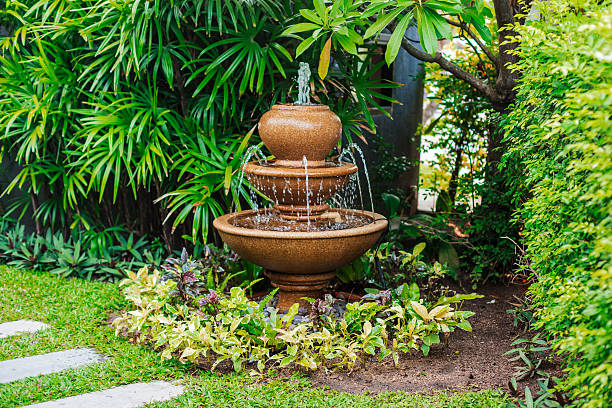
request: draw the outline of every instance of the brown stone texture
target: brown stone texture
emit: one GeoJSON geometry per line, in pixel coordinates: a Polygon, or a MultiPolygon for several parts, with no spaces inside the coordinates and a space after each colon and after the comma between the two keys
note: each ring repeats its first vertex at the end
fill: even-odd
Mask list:
{"type": "Polygon", "coordinates": [[[311,167],[323,165],[326,157],[338,142],[341,136],[342,126],[340,119],[325,105],[273,105],[271,109],[262,116],[259,123],[259,134],[266,147],[275,155],[279,165],[301,167],[305,155],[311,167]]]}
{"type": "MultiPolygon", "coordinates": [[[[245,259],[265,268],[274,286],[280,288],[279,299],[279,309],[284,304],[282,292],[296,292],[303,296],[311,297],[325,288],[334,275],[337,268],[353,261],[374,245],[387,226],[387,220],[375,213],[358,211],[359,215],[371,217],[372,222],[360,227],[329,231],[298,232],[294,231],[268,231],[243,228],[232,225],[232,217],[257,214],[253,209],[238,213],[228,214],[215,219],[214,224],[224,242],[245,259]]],[[[357,210],[335,210],[346,214],[357,210]]]]}

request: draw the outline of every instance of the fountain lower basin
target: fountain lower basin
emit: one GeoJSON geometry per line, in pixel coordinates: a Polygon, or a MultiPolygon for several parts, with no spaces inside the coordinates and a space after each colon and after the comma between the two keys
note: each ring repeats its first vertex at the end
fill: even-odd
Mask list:
{"type": "Polygon", "coordinates": [[[274,286],[279,288],[279,301],[277,307],[282,310],[286,310],[294,303],[307,304],[301,297],[317,298],[336,273],[336,269],[355,260],[376,243],[387,226],[387,221],[382,215],[366,211],[343,209],[332,209],[333,213],[346,220],[356,217],[360,218],[359,226],[340,229],[326,229],[303,231],[281,231],[242,227],[240,221],[263,214],[265,210],[249,210],[225,215],[214,219],[214,225],[224,242],[242,257],[265,268],[266,274],[274,286]]]}

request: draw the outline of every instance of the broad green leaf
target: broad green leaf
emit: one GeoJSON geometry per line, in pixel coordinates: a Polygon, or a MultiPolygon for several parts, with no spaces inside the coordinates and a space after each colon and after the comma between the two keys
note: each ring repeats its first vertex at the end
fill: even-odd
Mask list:
{"type": "Polygon", "coordinates": [[[298,57],[312,45],[315,40],[316,39],[312,37],[308,37],[299,44],[296,49],[296,58],[298,57]]]}
{"type": "Polygon", "coordinates": [[[427,15],[428,19],[433,25],[436,31],[440,36],[445,38],[451,41],[453,37],[452,34],[452,30],[448,22],[443,19],[440,15],[430,9],[426,8],[424,10],[427,15]]]}
{"type": "Polygon", "coordinates": [[[433,0],[429,0],[423,3],[423,7],[432,11],[440,10],[450,14],[456,14],[462,11],[463,7],[460,1],[433,0]]]}
{"type": "Polygon", "coordinates": [[[382,193],[381,197],[386,207],[389,212],[389,217],[392,218],[396,217],[398,215],[398,211],[401,201],[401,199],[396,195],[388,193],[382,193]]]}
{"type": "Polygon", "coordinates": [[[414,247],[413,252],[413,257],[416,257],[422,253],[426,246],[426,244],[425,242],[421,242],[414,247]]]}
{"type": "Polygon", "coordinates": [[[390,13],[384,14],[380,14],[375,22],[368,27],[364,35],[365,39],[369,38],[379,33],[392,21],[406,8],[398,8],[390,13]]]}
{"type": "Polygon", "coordinates": [[[316,29],[320,27],[320,25],[312,23],[300,23],[289,27],[289,28],[283,31],[282,35],[286,36],[287,35],[293,34],[301,32],[308,31],[316,29]]]}
{"type": "Polygon", "coordinates": [[[385,60],[389,66],[396,58],[402,43],[406,31],[409,25],[412,20],[412,12],[407,13],[409,14],[404,15],[393,32],[387,45],[385,56],[385,60]]]}
{"type": "Polygon", "coordinates": [[[355,43],[353,43],[349,37],[344,35],[338,34],[337,33],[334,37],[347,52],[354,55],[357,55],[357,51],[355,43]]]}
{"type": "Polygon", "coordinates": [[[312,22],[319,25],[323,25],[323,21],[321,19],[316,13],[311,10],[307,9],[302,9],[301,8],[300,13],[303,17],[312,22]]]}
{"type": "Polygon", "coordinates": [[[472,331],[472,327],[468,320],[463,320],[457,324],[457,327],[463,330],[470,332],[472,331]]]}
{"type": "Polygon", "coordinates": [[[417,6],[413,8],[418,27],[419,37],[421,45],[426,52],[434,56],[437,51],[438,47],[437,38],[435,33],[435,29],[432,22],[428,19],[426,14],[421,6],[417,6]]]}
{"type": "Polygon", "coordinates": [[[313,3],[316,13],[325,20],[325,18],[327,14],[327,10],[325,6],[324,0],[314,0],[313,3]]]}

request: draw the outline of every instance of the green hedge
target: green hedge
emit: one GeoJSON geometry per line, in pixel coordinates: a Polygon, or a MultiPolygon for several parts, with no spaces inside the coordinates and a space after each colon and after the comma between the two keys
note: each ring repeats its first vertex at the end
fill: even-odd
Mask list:
{"type": "Polygon", "coordinates": [[[509,182],[521,203],[517,215],[523,226],[523,241],[527,248],[526,265],[538,279],[529,292],[538,311],[538,323],[549,335],[555,347],[565,358],[568,376],[562,386],[572,392],[577,407],[608,407],[612,398],[612,109],[612,9],[609,2],[551,0],[537,3],[546,21],[534,21],[518,28],[520,61],[516,66],[520,73],[517,102],[505,119],[506,139],[509,146],[503,165],[514,167],[518,174],[509,182]]]}

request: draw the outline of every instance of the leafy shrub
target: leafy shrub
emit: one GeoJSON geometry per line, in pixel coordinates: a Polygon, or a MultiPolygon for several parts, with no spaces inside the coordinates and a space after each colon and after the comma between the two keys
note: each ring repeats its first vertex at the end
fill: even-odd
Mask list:
{"type": "Polygon", "coordinates": [[[213,291],[198,296],[195,302],[182,302],[180,296],[172,295],[177,285],[174,280],[163,280],[158,269],[151,272],[145,266],[136,273],[128,272],[129,277],[121,283],[133,308],[113,322],[118,332],[125,330],[138,336],[139,340],[163,348],[162,357],[167,358],[177,355],[181,361],[213,360],[213,368],[223,361],[231,361],[235,371],[241,371],[250,362],[256,363],[257,369],[262,372],[268,364],[275,363],[282,367],[292,364],[311,370],[330,364],[341,369],[352,370],[365,355],[378,355],[380,360],[390,355],[397,365],[401,353],[420,348],[427,355],[431,345],[441,341],[441,335],[446,336],[457,328],[472,331],[468,319],[474,313],[458,309],[463,300],[479,297],[473,294],[443,297],[432,303],[419,301],[419,294],[402,289],[386,293],[377,301],[349,303],[344,318],[331,317],[329,305],[315,300],[312,320],[293,324],[299,305],[295,303],[284,316],[275,309],[269,312],[266,307],[274,292],[263,299],[259,304],[247,298],[244,288],[232,287],[229,296],[213,291]]]}
{"type": "MultiPolygon", "coordinates": [[[[234,254],[233,265],[230,267],[227,257],[221,255],[217,249],[211,246],[207,246],[207,257],[202,261],[196,261],[190,259],[184,247],[179,258],[168,258],[162,267],[165,272],[161,280],[173,280],[177,285],[169,295],[179,296],[182,302],[188,304],[195,304],[197,298],[199,298],[204,294],[208,294],[208,290],[213,290],[223,292],[231,279],[240,274],[240,272],[231,273],[232,269],[236,269],[240,267],[240,263],[236,261],[238,255],[234,254]],[[222,262],[226,264],[226,269],[221,266],[222,262]],[[215,255],[211,256],[208,253],[214,251],[215,255]]],[[[242,281],[250,285],[256,283],[253,281],[242,281]]]]}
{"type": "Polygon", "coordinates": [[[367,286],[365,290],[370,293],[377,293],[377,290],[367,288],[372,286],[377,287],[401,287],[405,284],[409,285],[416,294],[420,293],[425,300],[430,301],[441,296],[447,296],[450,292],[449,287],[444,284],[445,278],[454,277],[449,268],[437,262],[430,264],[423,261],[422,254],[426,247],[424,242],[417,244],[411,252],[400,249],[392,242],[384,242],[376,249],[371,249],[350,264],[345,265],[338,269],[337,278],[344,284],[362,284],[367,286]]]}
{"type": "Polygon", "coordinates": [[[133,234],[117,226],[97,233],[91,230],[83,232],[74,229],[66,239],[60,231],[54,234],[49,231],[43,236],[25,233],[25,226],[10,221],[4,218],[0,226],[0,261],[21,269],[44,270],[66,277],[75,276],[90,279],[117,281],[125,277],[125,270],[146,266],[156,266],[161,264],[166,250],[159,240],[148,241],[145,236],[137,240],[133,234]]]}
{"type": "Polygon", "coordinates": [[[505,118],[506,140],[510,147],[505,156],[504,166],[513,170],[517,176],[509,180],[516,201],[521,204],[517,216],[523,227],[523,241],[527,249],[526,266],[538,280],[530,288],[529,292],[538,311],[536,328],[543,328],[550,338],[555,349],[565,358],[567,377],[559,387],[570,391],[575,400],[574,405],[589,408],[609,406],[612,396],[612,247],[612,121],[612,8],[609,1],[553,1],[538,3],[538,9],[545,19],[517,27],[520,61],[514,66],[521,74],[517,91],[517,103],[505,118]]]}

